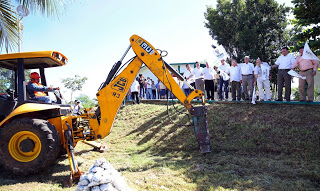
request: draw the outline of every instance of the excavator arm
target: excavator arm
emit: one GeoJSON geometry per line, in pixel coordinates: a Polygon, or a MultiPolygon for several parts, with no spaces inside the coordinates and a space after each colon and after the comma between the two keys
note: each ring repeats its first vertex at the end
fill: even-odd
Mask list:
{"type": "Polygon", "coordinates": [[[165,62],[160,54],[152,45],[142,38],[136,35],[130,36],[130,45],[121,59],[114,65],[107,78],[100,88],[99,92],[96,94],[99,102],[99,110],[94,114],[89,114],[89,120],[92,137],[100,139],[108,135],[111,131],[114,120],[119,108],[129,89],[136,77],[143,63],[147,66],[154,75],[167,87],[186,108],[192,114],[194,125],[195,135],[199,143],[201,153],[206,153],[210,152],[210,139],[208,130],[206,117],[207,109],[205,105],[204,93],[196,89],[187,97],[172,76],[171,73],[175,74],[180,80],[186,83],[181,75],[175,71],[172,67],[165,62]],[[131,59],[127,66],[123,66],[122,61],[131,47],[136,55],[133,59],[131,59]],[[196,107],[192,106],[191,101],[197,97],[201,97],[203,105],[196,107]],[[121,71],[121,66],[125,68],[121,71]]]}
{"type": "Polygon", "coordinates": [[[93,147],[97,150],[103,151],[103,144],[95,142],[95,140],[104,138],[111,132],[112,126],[116,115],[131,85],[135,79],[142,65],[145,64],[150,70],[180,101],[192,115],[195,136],[199,144],[200,152],[203,153],[207,153],[211,152],[210,145],[210,138],[207,123],[207,107],[203,105],[205,104],[204,93],[197,89],[193,91],[187,96],[183,92],[172,76],[171,73],[178,77],[182,81],[188,85],[192,90],[193,88],[189,84],[185,82],[182,76],[163,60],[161,54],[150,44],[146,40],[134,34],[130,39],[130,45],[120,60],[112,68],[106,80],[101,86],[96,96],[98,97],[99,107],[94,113],[88,112],[78,117],[72,117],[77,120],[81,118],[89,121],[89,132],[83,127],[75,127],[71,128],[72,120],[71,118],[67,118],[64,125],[63,132],[64,146],[68,154],[71,172],[71,176],[66,179],[64,184],[70,187],[72,180],[78,181],[83,172],[79,170],[75,157],[74,146],[80,141],[93,147]],[[136,55],[136,56],[129,60],[127,65],[122,63],[123,60],[127,53],[132,48],[136,55]],[[201,97],[202,106],[193,107],[191,101],[197,97],[201,97]]]}

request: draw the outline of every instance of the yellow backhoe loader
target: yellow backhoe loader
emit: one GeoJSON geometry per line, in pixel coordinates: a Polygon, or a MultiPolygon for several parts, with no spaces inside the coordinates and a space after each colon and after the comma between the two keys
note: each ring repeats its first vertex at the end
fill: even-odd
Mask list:
{"type": "Polygon", "coordinates": [[[56,102],[51,104],[31,100],[26,93],[25,69],[39,69],[41,78],[41,83],[46,86],[45,71],[46,68],[64,66],[68,60],[63,54],[53,51],[30,52],[0,55],[0,67],[8,70],[11,77],[7,91],[0,94],[0,162],[7,169],[16,174],[26,174],[35,173],[44,169],[53,163],[60,154],[68,153],[72,178],[74,180],[78,179],[81,174],[74,156],[74,148],[80,140],[92,146],[96,149],[101,149],[102,145],[94,141],[106,137],[111,131],[114,120],[120,106],[131,85],[142,65],[145,64],[150,70],[176,97],[186,108],[191,114],[193,119],[195,134],[198,141],[201,153],[206,153],[210,152],[210,139],[207,124],[206,114],[207,110],[205,105],[204,93],[196,89],[187,97],[172,77],[172,73],[193,89],[184,79],[180,74],[175,71],[172,67],[163,60],[162,56],[163,52],[154,48],[151,44],[137,35],[130,36],[130,44],[121,59],[112,68],[105,82],[102,83],[96,95],[99,102],[99,108],[94,112],[86,112],[79,116],[72,116],[70,105],[65,104],[63,99],[59,91],[55,91],[56,102]],[[136,55],[125,64],[121,63],[131,47],[136,55]],[[191,101],[197,97],[202,97],[202,106],[193,107],[191,101]]]}

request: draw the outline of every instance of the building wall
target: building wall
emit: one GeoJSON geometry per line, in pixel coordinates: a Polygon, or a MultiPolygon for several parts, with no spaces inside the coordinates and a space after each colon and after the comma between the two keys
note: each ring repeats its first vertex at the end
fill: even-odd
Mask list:
{"type": "MultiPolygon", "coordinates": [[[[140,75],[138,74],[142,74],[145,78],[150,77],[155,83],[155,85],[158,81],[158,78],[145,66],[141,68],[138,73],[137,77],[140,75]]],[[[178,65],[180,64],[172,64],[171,66],[181,74],[185,72],[186,70],[186,63],[181,63],[183,64],[178,65]]],[[[190,65],[192,69],[194,67],[191,63],[190,65]]]]}

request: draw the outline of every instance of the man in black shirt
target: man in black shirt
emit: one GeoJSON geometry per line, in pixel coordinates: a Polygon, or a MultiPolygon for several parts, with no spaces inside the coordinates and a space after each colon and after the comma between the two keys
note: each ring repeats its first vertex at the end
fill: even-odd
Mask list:
{"type": "Polygon", "coordinates": [[[138,80],[140,87],[140,98],[142,99],[144,96],[145,92],[144,89],[145,91],[144,86],[144,81],[145,79],[142,74],[139,74],[139,80],[138,80]]]}

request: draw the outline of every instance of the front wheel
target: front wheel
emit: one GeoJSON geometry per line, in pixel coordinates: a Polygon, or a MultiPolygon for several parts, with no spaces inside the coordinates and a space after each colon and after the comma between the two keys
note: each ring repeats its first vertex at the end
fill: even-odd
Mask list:
{"type": "Polygon", "coordinates": [[[35,173],[39,171],[44,169],[52,164],[56,159],[59,154],[60,150],[60,139],[59,134],[53,125],[48,122],[48,121],[40,119],[22,118],[20,119],[16,119],[11,122],[7,124],[1,129],[0,134],[0,161],[5,168],[11,171],[16,174],[21,174],[25,175],[35,173]]]}

